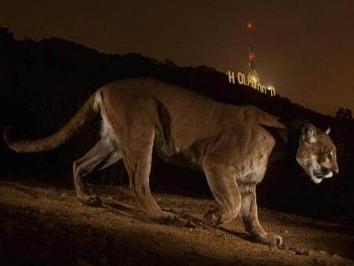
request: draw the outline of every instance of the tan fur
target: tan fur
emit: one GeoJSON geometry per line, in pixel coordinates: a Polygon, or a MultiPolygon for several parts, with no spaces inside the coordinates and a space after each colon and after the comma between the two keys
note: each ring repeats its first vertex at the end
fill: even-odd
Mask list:
{"type": "Polygon", "coordinates": [[[16,151],[30,152],[44,150],[58,146],[80,128],[87,119],[83,114],[100,113],[102,120],[101,139],[86,155],[74,162],[73,167],[75,186],[79,199],[89,204],[100,204],[99,198],[88,194],[81,180],[83,176],[95,170],[102,169],[122,159],[128,172],[131,186],[135,193],[138,204],[148,216],[155,218],[166,218],[172,215],[161,210],[150,192],[149,179],[153,149],[165,160],[194,167],[204,172],[208,183],[218,205],[218,209],[208,213],[207,217],[215,224],[231,222],[240,214],[245,224],[246,230],[256,237],[260,242],[272,245],[281,244],[282,240],[278,235],[266,233],[259,222],[257,213],[256,186],[263,179],[271,152],[275,144],[274,138],[262,125],[278,128],[285,128],[276,118],[253,106],[235,106],[219,103],[179,87],[151,78],[141,78],[114,82],[101,88],[90,98],[81,111],[62,129],[52,136],[37,141],[22,141],[8,142],[9,146],[16,151]]]}
{"type": "Polygon", "coordinates": [[[23,152],[27,153],[47,151],[55,148],[63,144],[82,128],[83,125],[90,121],[94,114],[93,105],[93,97],[90,97],[80,110],[75,115],[66,125],[66,126],[58,131],[54,134],[45,138],[36,140],[21,140],[13,141],[10,135],[11,128],[7,127],[4,131],[4,140],[12,150],[19,152],[23,152]]]}
{"type": "Polygon", "coordinates": [[[336,175],[339,171],[336,156],[336,148],[328,135],[330,130],[328,129],[324,132],[323,132],[309,123],[303,127],[301,135],[299,141],[299,147],[297,151],[296,159],[302,167],[311,178],[314,183],[318,184],[322,182],[323,178],[331,178],[335,172],[336,175]]]}

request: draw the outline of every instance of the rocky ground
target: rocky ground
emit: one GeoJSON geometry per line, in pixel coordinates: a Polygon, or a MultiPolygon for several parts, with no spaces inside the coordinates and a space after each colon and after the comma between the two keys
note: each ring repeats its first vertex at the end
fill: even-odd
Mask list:
{"type": "Polygon", "coordinates": [[[169,194],[154,194],[162,207],[177,214],[180,219],[172,224],[159,224],[148,220],[134,206],[134,198],[131,192],[126,188],[99,186],[90,187],[103,198],[104,206],[99,208],[88,207],[80,204],[76,199],[72,187],[31,181],[17,181],[13,179],[0,181],[0,265],[184,265],[354,265],[354,232],[350,226],[322,221],[268,210],[260,208],[260,220],[266,230],[278,233],[283,236],[284,244],[279,248],[271,248],[254,242],[245,232],[240,221],[217,228],[206,225],[202,219],[207,210],[215,206],[212,200],[169,194]]]}

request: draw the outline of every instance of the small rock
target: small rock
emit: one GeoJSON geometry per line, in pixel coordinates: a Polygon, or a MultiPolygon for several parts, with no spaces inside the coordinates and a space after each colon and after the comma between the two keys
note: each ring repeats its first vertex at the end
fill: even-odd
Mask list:
{"type": "Polygon", "coordinates": [[[223,237],[224,239],[229,240],[232,238],[228,235],[224,234],[223,237]]]}
{"type": "Polygon", "coordinates": [[[68,194],[64,192],[62,193],[61,194],[61,198],[67,198],[68,196],[68,194]]]}
{"type": "Polygon", "coordinates": [[[294,251],[296,255],[309,255],[310,254],[309,250],[305,250],[300,248],[301,249],[296,249],[292,250],[294,251]]]}
{"type": "Polygon", "coordinates": [[[190,221],[187,221],[185,225],[185,227],[189,228],[193,229],[191,228],[196,228],[196,225],[190,221]]]}
{"type": "Polygon", "coordinates": [[[216,233],[217,237],[222,238],[225,236],[221,233],[216,233]]]}
{"type": "Polygon", "coordinates": [[[328,253],[327,252],[323,250],[319,250],[319,253],[322,255],[327,255],[328,253]]]}
{"type": "Polygon", "coordinates": [[[287,234],[290,232],[287,230],[285,230],[284,233],[287,234]]]}

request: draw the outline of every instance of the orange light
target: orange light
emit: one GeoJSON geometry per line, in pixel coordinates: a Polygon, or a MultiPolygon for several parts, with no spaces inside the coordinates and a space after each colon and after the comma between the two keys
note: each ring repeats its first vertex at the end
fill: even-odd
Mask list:
{"type": "Polygon", "coordinates": [[[254,28],[254,24],[250,22],[249,21],[246,25],[247,30],[249,31],[253,31],[254,28]]]}

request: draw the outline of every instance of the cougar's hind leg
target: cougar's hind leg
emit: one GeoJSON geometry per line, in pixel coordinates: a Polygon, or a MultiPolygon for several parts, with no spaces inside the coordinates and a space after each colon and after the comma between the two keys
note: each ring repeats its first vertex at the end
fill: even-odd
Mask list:
{"type": "Polygon", "coordinates": [[[155,131],[153,125],[149,128],[146,124],[143,129],[139,128],[134,129],[134,126],[132,126],[129,136],[124,142],[124,147],[121,148],[124,150],[124,155],[123,159],[130,179],[130,185],[133,190],[134,191],[138,206],[152,219],[161,221],[175,218],[173,214],[162,211],[153,197],[150,189],[149,178],[151,168],[153,147],[155,131]]]}
{"type": "Polygon", "coordinates": [[[74,183],[77,196],[79,200],[88,205],[95,206],[100,206],[101,202],[100,198],[95,195],[90,195],[82,181],[82,178],[87,175],[94,171],[100,170],[109,167],[122,158],[121,152],[116,144],[106,138],[103,138],[97,142],[94,147],[89,150],[85,155],[77,160],[73,163],[73,167],[74,183]]]}
{"type": "Polygon", "coordinates": [[[235,220],[241,209],[241,195],[237,184],[234,175],[228,167],[221,163],[215,161],[211,158],[206,158],[203,162],[203,170],[205,174],[211,191],[218,205],[218,209],[210,211],[206,214],[206,218],[214,225],[218,225],[235,220]]]}

